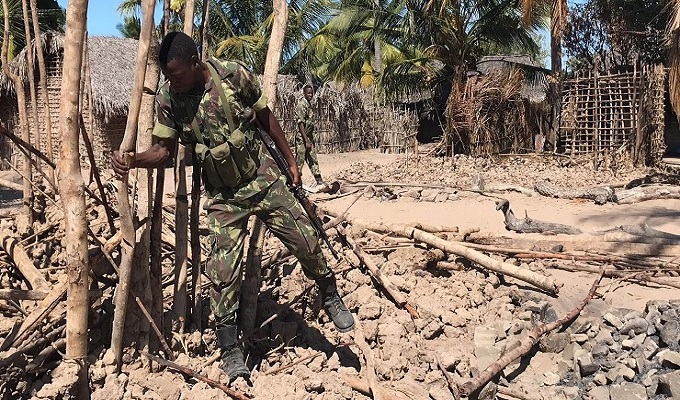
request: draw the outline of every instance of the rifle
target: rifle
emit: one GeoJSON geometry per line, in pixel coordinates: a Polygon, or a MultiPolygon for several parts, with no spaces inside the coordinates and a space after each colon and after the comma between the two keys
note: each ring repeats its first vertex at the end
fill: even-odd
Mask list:
{"type": "Polygon", "coordinates": [[[281,173],[285,175],[287,185],[289,189],[300,204],[308,216],[312,225],[319,236],[327,245],[330,251],[336,260],[339,260],[339,256],[331,244],[330,240],[323,227],[323,225],[316,211],[316,207],[307,196],[302,186],[293,186],[293,177],[289,169],[288,163],[271,137],[262,129],[258,129],[263,142],[265,146],[275,161],[281,173]]]}

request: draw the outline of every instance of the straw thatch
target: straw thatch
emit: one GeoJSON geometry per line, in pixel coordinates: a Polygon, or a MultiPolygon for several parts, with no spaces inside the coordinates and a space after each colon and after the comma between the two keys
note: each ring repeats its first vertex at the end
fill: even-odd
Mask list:
{"type": "MultiPolygon", "coordinates": [[[[87,51],[92,89],[94,112],[107,120],[114,116],[127,114],[135,70],[135,59],[138,40],[112,37],[88,37],[87,44],[87,51]]],[[[43,35],[43,51],[47,60],[62,57],[63,51],[64,38],[62,34],[48,32],[43,35]]],[[[10,65],[11,70],[21,77],[26,84],[28,82],[27,69],[26,48],[17,55],[10,65]]],[[[0,96],[14,93],[13,85],[4,75],[0,73],[0,96]]],[[[34,65],[37,65],[37,57],[35,56],[34,65]]]]}
{"type": "Polygon", "coordinates": [[[477,63],[476,68],[481,74],[486,75],[503,71],[507,72],[512,69],[518,69],[523,72],[524,78],[520,92],[521,97],[528,100],[533,103],[540,103],[546,100],[548,87],[547,78],[551,71],[542,67],[533,61],[531,57],[527,55],[503,55],[501,56],[483,56],[477,63]]]}
{"type": "Polygon", "coordinates": [[[489,70],[486,75],[477,75],[464,78],[460,72],[446,108],[447,131],[442,144],[453,153],[464,153],[474,155],[484,155],[504,153],[517,153],[535,150],[534,137],[540,137],[545,128],[543,123],[547,110],[543,103],[534,103],[522,94],[527,86],[524,72],[517,68],[489,70]]]}

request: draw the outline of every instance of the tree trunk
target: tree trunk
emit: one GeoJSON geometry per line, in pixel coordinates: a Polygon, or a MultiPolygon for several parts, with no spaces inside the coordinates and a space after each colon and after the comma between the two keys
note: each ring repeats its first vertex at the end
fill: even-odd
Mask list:
{"type": "MultiPolygon", "coordinates": [[[[10,71],[8,59],[9,33],[9,12],[3,12],[4,18],[4,32],[2,45],[2,49],[0,53],[0,60],[3,72],[14,84],[17,96],[17,105],[21,130],[21,137],[26,143],[30,143],[25,94],[23,83],[20,77],[10,71]]],[[[33,193],[31,183],[31,169],[30,156],[26,155],[23,161],[23,169],[22,174],[24,178],[23,183],[23,203],[22,212],[27,218],[26,222],[28,226],[32,226],[32,214],[31,205],[33,193]]],[[[3,10],[8,10],[7,0],[2,0],[3,10]]]]}
{"type": "Polygon", "coordinates": [[[184,15],[184,19],[183,32],[192,37],[193,31],[193,27],[195,8],[195,0],[186,0],[185,4],[184,15]]]}
{"type": "Polygon", "coordinates": [[[66,18],[66,31],[64,41],[64,58],[60,108],[60,125],[61,145],[58,180],[65,218],[65,237],[64,241],[66,248],[68,285],[67,302],[66,356],[68,360],[74,360],[78,368],[77,398],[89,398],[87,355],[88,345],[89,273],[86,208],[79,150],[79,104],[82,61],[87,19],[88,0],[72,0],[68,3],[66,18]]]}
{"type": "Polygon", "coordinates": [[[163,5],[164,3],[163,11],[164,9],[163,26],[163,34],[164,36],[168,34],[169,33],[170,13],[170,5],[171,1],[169,0],[164,0],[163,5]]]}
{"type": "MultiPolygon", "coordinates": [[[[49,106],[49,99],[47,85],[47,75],[42,43],[42,39],[37,11],[37,0],[30,0],[34,34],[35,38],[35,46],[40,78],[40,88],[42,99],[43,97],[44,120],[46,136],[46,147],[47,156],[50,160],[54,160],[53,146],[52,137],[53,139],[51,114],[49,106]]],[[[54,183],[54,168],[49,168],[49,177],[54,183]]]]}
{"type": "Polygon", "coordinates": [[[208,55],[208,38],[209,18],[210,0],[203,0],[202,15],[200,31],[201,55],[201,60],[206,60],[208,55]]]}
{"type": "Polygon", "coordinates": [[[379,75],[382,71],[382,56],[381,41],[379,31],[379,24],[380,18],[378,18],[379,13],[381,12],[380,7],[380,0],[375,0],[374,2],[376,7],[374,17],[374,55],[374,72],[379,75]]]}
{"type": "MultiPolygon", "coordinates": [[[[116,362],[116,370],[120,372],[122,356],[124,329],[131,280],[136,233],[132,217],[132,211],[128,194],[128,176],[125,174],[118,186],[118,198],[122,237],[121,248],[121,262],[119,268],[119,285],[116,292],[115,303],[115,308],[111,346],[116,362]]],[[[125,133],[120,147],[121,155],[135,149],[138,121],[145,78],[150,40],[154,24],[154,0],[142,0],[142,22],[136,60],[136,72],[132,90],[132,95],[125,133]]]]}
{"type": "Polygon", "coordinates": [[[272,111],[276,108],[277,99],[276,101],[277,77],[280,66],[282,50],[285,38],[287,20],[288,18],[288,9],[286,0],[273,0],[273,6],[274,20],[267,53],[263,77],[263,92],[268,100],[268,106],[272,111]]]}

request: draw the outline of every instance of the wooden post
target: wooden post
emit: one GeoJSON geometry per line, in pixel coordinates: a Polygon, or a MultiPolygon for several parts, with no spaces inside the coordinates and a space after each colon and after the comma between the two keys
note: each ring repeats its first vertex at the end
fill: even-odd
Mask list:
{"type": "MultiPolygon", "coordinates": [[[[15,88],[17,96],[17,103],[19,119],[19,123],[21,128],[21,136],[24,142],[30,143],[25,94],[23,82],[21,78],[10,70],[9,66],[8,57],[10,25],[9,18],[9,12],[3,12],[4,20],[4,33],[0,55],[0,62],[3,72],[12,82],[15,88]]],[[[22,213],[27,219],[26,223],[30,226],[32,223],[32,215],[31,204],[33,195],[31,183],[31,172],[30,156],[27,154],[23,162],[23,200],[22,213]]],[[[3,10],[9,10],[6,0],[2,0],[3,10]]]]}
{"type": "MultiPolygon", "coordinates": [[[[131,275],[135,241],[136,236],[132,216],[132,211],[128,194],[128,176],[125,174],[118,186],[118,197],[122,236],[121,249],[122,254],[120,267],[119,284],[116,294],[111,349],[114,353],[117,372],[121,370],[124,327],[129,297],[131,275]]],[[[136,70],[135,79],[132,90],[132,97],[124,136],[120,147],[121,155],[135,149],[139,113],[141,102],[151,35],[154,23],[153,19],[155,0],[142,0],[142,23],[136,61],[136,70]]]]}
{"type": "Polygon", "coordinates": [[[78,366],[77,398],[89,398],[88,372],[87,358],[88,350],[89,268],[87,233],[87,222],[84,185],[80,162],[79,143],[79,104],[83,49],[86,29],[88,0],[72,0],[68,4],[66,18],[66,30],[64,42],[64,58],[60,108],[61,153],[59,164],[59,184],[65,218],[65,236],[68,284],[67,305],[66,352],[67,358],[78,366]]]}
{"type": "MultiPolygon", "coordinates": [[[[33,25],[35,40],[35,44],[40,80],[40,85],[41,95],[43,99],[45,130],[46,134],[47,157],[54,160],[52,124],[51,115],[49,105],[49,98],[47,86],[47,75],[42,43],[42,37],[39,25],[39,20],[37,12],[37,0],[30,0],[33,25]]],[[[54,172],[54,168],[50,168],[48,173],[52,181],[55,182],[54,172]]]]}
{"type": "Polygon", "coordinates": [[[33,50],[34,49],[31,36],[31,30],[28,6],[28,0],[22,0],[22,12],[24,20],[26,60],[29,88],[29,95],[31,107],[31,112],[30,116],[31,120],[32,128],[34,132],[34,142],[37,148],[41,149],[41,138],[38,115],[37,96],[35,84],[35,80],[33,50]]]}
{"type": "MultiPolygon", "coordinates": [[[[187,250],[188,242],[188,225],[189,221],[188,210],[188,204],[186,172],[186,153],[190,150],[180,144],[177,147],[177,154],[175,166],[176,205],[175,210],[175,270],[174,293],[172,309],[176,318],[176,326],[172,326],[181,333],[184,332],[184,325],[186,321],[187,305],[187,290],[188,268],[187,250]]],[[[187,0],[185,4],[184,25],[184,33],[191,37],[193,33],[193,17],[195,8],[195,4],[193,0],[187,0]]]]}

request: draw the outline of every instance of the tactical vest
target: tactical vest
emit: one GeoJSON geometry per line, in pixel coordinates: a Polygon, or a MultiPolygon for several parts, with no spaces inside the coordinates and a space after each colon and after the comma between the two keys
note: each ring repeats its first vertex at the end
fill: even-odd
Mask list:
{"type": "Polygon", "coordinates": [[[213,129],[225,133],[222,138],[214,138],[216,143],[210,143],[210,148],[204,139],[201,129],[207,127],[199,125],[195,117],[190,124],[192,130],[195,136],[195,153],[203,167],[203,178],[208,190],[227,188],[237,188],[250,181],[256,177],[259,166],[262,149],[261,143],[254,139],[256,127],[252,126],[251,122],[254,117],[251,110],[238,118],[238,125],[235,123],[229,101],[224,90],[223,83],[214,66],[208,61],[206,63],[215,87],[219,94],[220,100],[226,119],[227,126],[225,131],[224,122],[215,118],[203,121],[204,126],[210,124],[213,129]]]}

